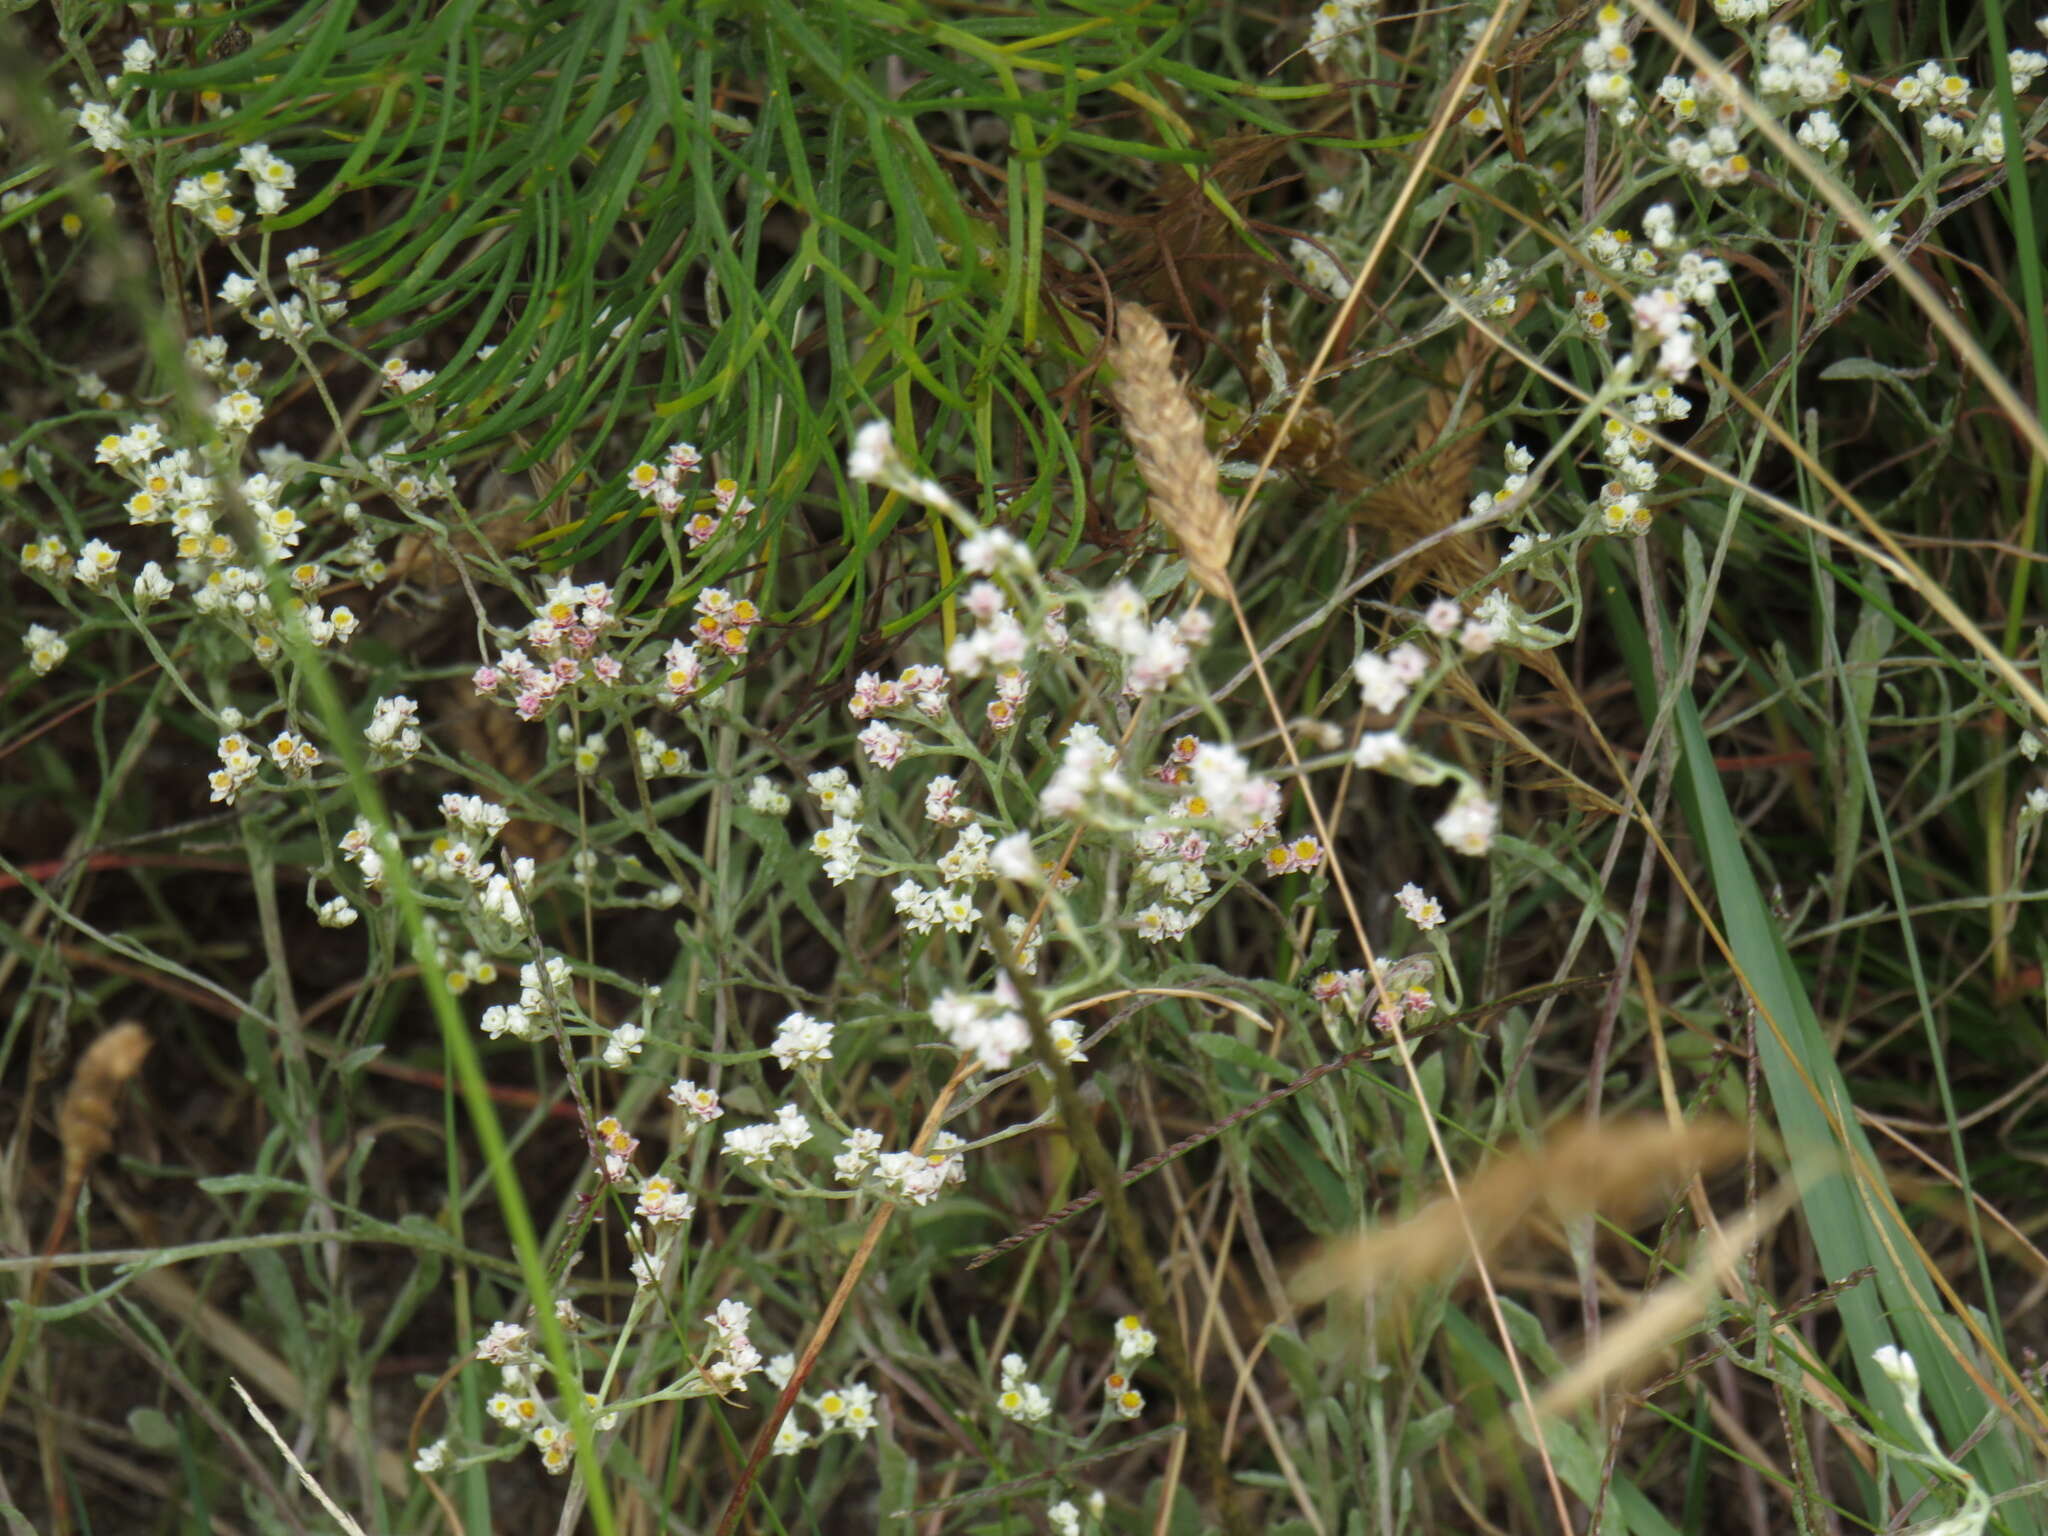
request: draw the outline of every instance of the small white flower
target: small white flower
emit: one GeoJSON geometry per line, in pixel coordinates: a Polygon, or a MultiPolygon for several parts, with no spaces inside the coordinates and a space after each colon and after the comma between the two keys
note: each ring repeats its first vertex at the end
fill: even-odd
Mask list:
{"type": "Polygon", "coordinates": [[[1830,153],[1843,143],[1842,133],[1829,112],[1816,110],[1808,116],[1798,129],[1796,136],[1801,144],[1820,153],[1830,153]]]}
{"type": "Polygon", "coordinates": [[[1353,756],[1354,765],[1363,769],[1395,772],[1408,756],[1408,748],[1398,731],[1367,732],[1362,735],[1353,756]]]}
{"type": "Polygon", "coordinates": [[[1407,883],[1396,894],[1396,899],[1404,914],[1422,931],[1429,931],[1443,924],[1445,916],[1440,903],[1413,883],[1407,883]]]}
{"type": "Polygon", "coordinates": [[[156,603],[168,599],[173,593],[173,583],[166,577],[157,561],[148,561],[133,583],[133,599],[138,609],[146,609],[156,603]]]}
{"type": "Polygon", "coordinates": [[[336,929],[345,928],[356,922],[359,914],[350,902],[343,896],[337,895],[324,902],[317,910],[316,915],[319,926],[336,929]]]}
{"type": "Polygon", "coordinates": [[[1491,848],[1497,827],[1498,809],[1476,788],[1469,786],[1459,791],[1452,804],[1433,826],[1441,841],[1455,851],[1474,857],[1482,856],[1491,848]]]}
{"type": "Polygon", "coordinates": [[[691,1080],[681,1079],[673,1083],[666,1094],[670,1102],[696,1119],[699,1123],[706,1124],[721,1117],[724,1112],[716,1091],[709,1088],[701,1088],[691,1080]]]}
{"type": "Polygon", "coordinates": [[[1004,837],[996,842],[989,856],[989,866],[999,877],[1028,885],[1035,885],[1042,879],[1043,873],[1032,850],[1030,835],[1024,832],[1017,832],[1004,837]]]}
{"type": "Polygon", "coordinates": [[[72,577],[87,589],[97,591],[114,573],[119,560],[119,552],[102,540],[96,538],[89,541],[82,547],[72,570],[72,577]]]}
{"type": "Polygon", "coordinates": [[[856,481],[872,482],[882,479],[895,455],[892,427],[885,421],[878,420],[865,424],[857,433],[847,460],[847,474],[856,481]]]}
{"type": "Polygon", "coordinates": [[[791,808],[790,797],[766,776],[756,776],[749,785],[746,798],[748,808],[758,813],[779,818],[787,815],[791,808]]]}
{"type": "Polygon", "coordinates": [[[640,1053],[644,1046],[645,1029],[637,1024],[625,1023],[613,1030],[603,1052],[603,1062],[610,1070],[622,1070],[628,1066],[632,1057],[640,1053]]]}
{"type": "Polygon", "coordinates": [[[1920,1378],[1916,1363],[1910,1353],[1894,1345],[1886,1344],[1873,1351],[1872,1362],[1909,1397],[1917,1398],[1920,1388],[1920,1378]]]}
{"type": "Polygon", "coordinates": [[[1156,1336],[1144,1326],[1141,1318],[1135,1314],[1128,1314],[1118,1319],[1114,1330],[1117,1360],[1123,1365],[1133,1365],[1151,1357],[1157,1346],[1156,1336]]]}
{"type": "Polygon", "coordinates": [[[782,1020],[770,1049],[778,1065],[786,1071],[799,1064],[831,1059],[834,1028],[832,1024],[812,1018],[800,1011],[790,1014],[782,1020]]]}

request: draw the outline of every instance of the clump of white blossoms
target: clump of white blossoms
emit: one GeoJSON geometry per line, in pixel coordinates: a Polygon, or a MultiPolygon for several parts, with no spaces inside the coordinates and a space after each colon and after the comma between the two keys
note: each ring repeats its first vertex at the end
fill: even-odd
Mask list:
{"type": "Polygon", "coordinates": [[[364,733],[374,765],[383,766],[408,762],[422,749],[423,741],[418,725],[418,707],[415,701],[403,694],[378,699],[373,707],[372,718],[364,733]]]}
{"type": "MultiPolygon", "coordinates": [[[[1928,141],[1931,160],[1962,152],[1971,130],[1966,122],[1972,93],[1970,78],[1935,61],[1928,61],[1894,83],[1891,94],[1898,106],[1920,118],[1922,133],[1928,141]]],[[[2006,158],[2002,121],[1995,103],[1975,114],[1977,137],[1970,150],[1976,157],[1993,162],[2006,158]]],[[[2024,67],[2032,61],[2022,55],[2020,74],[2039,73],[2024,67]]],[[[2015,80],[2015,91],[2022,89],[2015,80]]]]}
{"type": "Polygon", "coordinates": [[[1368,30],[1373,24],[1372,13],[1376,0],[1327,0],[1315,10],[1306,46],[1308,52],[1316,64],[1355,68],[1363,63],[1368,30]]]}
{"type": "Polygon", "coordinates": [[[1135,1419],[1142,1414],[1145,1404],[1144,1395],[1132,1384],[1131,1373],[1155,1352],[1157,1345],[1156,1337],[1137,1314],[1128,1314],[1119,1318],[1114,1328],[1115,1358],[1103,1381],[1104,1408],[1112,1417],[1125,1420],[1135,1419]]]}
{"type": "MultiPolygon", "coordinates": [[[[773,1455],[792,1455],[838,1432],[863,1441],[876,1424],[875,1409],[878,1397],[873,1388],[857,1381],[838,1387],[826,1388],[808,1399],[808,1405],[817,1416],[818,1426],[815,1432],[802,1429],[794,1411],[786,1417],[770,1450],[773,1455]]],[[[769,1367],[770,1382],[779,1390],[795,1367],[793,1358],[779,1357],[769,1367]]]]}
{"type": "Polygon", "coordinates": [[[1030,1050],[1030,1031],[1019,1009],[1017,995],[1006,976],[997,976],[991,993],[974,996],[945,991],[930,1005],[933,1025],[961,1055],[974,1057],[984,1069],[995,1072],[1007,1069],[1015,1057],[1030,1050]]]}
{"type": "Polygon", "coordinates": [[[779,1107],[774,1120],[731,1128],[725,1132],[722,1141],[723,1153],[745,1167],[758,1169],[769,1165],[781,1152],[803,1146],[812,1139],[813,1131],[809,1121],[792,1103],[779,1107]]]}
{"type": "MultiPolygon", "coordinates": [[[[38,676],[46,676],[62,664],[69,654],[69,645],[56,631],[42,624],[30,624],[23,635],[23,646],[28,655],[31,671],[38,676]]],[[[215,797],[231,800],[230,796],[223,794],[215,797]]]]}
{"type": "Polygon", "coordinates": [[[1396,893],[1396,900],[1402,911],[1418,929],[1427,932],[1441,926],[1446,920],[1441,903],[1410,881],[1396,893]]]}
{"type": "Polygon", "coordinates": [[[834,1026],[798,1011],[784,1018],[770,1047],[770,1053],[782,1069],[789,1070],[799,1065],[831,1059],[834,1026]]]}
{"type": "MultiPolygon", "coordinates": [[[[216,169],[180,180],[173,189],[172,204],[187,211],[202,225],[222,239],[240,234],[246,217],[242,207],[234,201],[234,187],[226,171],[216,169]]],[[[296,186],[296,172],[290,163],[272,153],[267,144],[258,143],[242,146],[235,167],[249,180],[251,196],[259,212],[267,216],[281,212],[286,205],[286,194],[296,186]]]]}
{"type": "Polygon", "coordinates": [[[997,1411],[1005,1417],[1026,1425],[1042,1422],[1052,1411],[1051,1400],[1041,1387],[1025,1378],[1029,1366],[1022,1355],[1012,1353],[1004,1356],[1000,1364],[1000,1388],[996,1400],[997,1411]]]}

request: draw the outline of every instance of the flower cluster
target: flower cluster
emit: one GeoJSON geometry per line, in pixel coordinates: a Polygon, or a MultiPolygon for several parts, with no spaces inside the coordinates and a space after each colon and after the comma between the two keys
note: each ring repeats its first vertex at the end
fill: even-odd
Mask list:
{"type": "MultiPolygon", "coordinates": [[[[1894,83],[1891,93],[1898,106],[1918,116],[1932,154],[1938,157],[1960,152],[1970,137],[1969,107],[1972,91],[1970,79],[1930,60],[1894,83]]],[[[2004,129],[1996,107],[1975,113],[1976,139],[1970,150],[1977,158],[1995,162],[2005,159],[2004,129]]],[[[2030,81],[2039,70],[2031,66],[2034,56],[2015,49],[2007,61],[2015,76],[2015,91],[2025,89],[2017,82],[2022,76],[2030,81]]]]}
{"type": "MultiPolygon", "coordinates": [[[[242,232],[245,216],[240,206],[233,201],[233,188],[228,173],[217,169],[180,180],[173,189],[172,203],[192,214],[197,221],[218,236],[226,239],[242,232]]],[[[267,144],[255,143],[241,147],[236,167],[250,182],[251,195],[259,212],[267,216],[281,212],[286,204],[286,194],[296,186],[296,173],[290,163],[272,153],[267,144]]]]}
{"type": "Polygon", "coordinates": [[[522,720],[534,720],[549,712],[565,694],[618,684],[625,670],[619,659],[599,646],[613,623],[611,588],[603,583],[575,584],[565,574],[546,593],[522,635],[527,648],[501,650],[496,662],[477,668],[470,681],[478,696],[509,702],[522,720]]]}
{"type": "Polygon", "coordinates": [[[1176,619],[1166,618],[1148,622],[1146,603],[1133,586],[1121,581],[1097,596],[1090,605],[1088,624],[1094,635],[1116,656],[1124,671],[1124,694],[1133,697],[1158,694],[1188,670],[1194,649],[1206,643],[1213,629],[1212,621],[1200,609],[1190,609],[1176,619]]]}
{"type": "Polygon", "coordinates": [[[1000,1389],[996,1399],[996,1408],[1003,1416],[1019,1423],[1029,1425],[1041,1422],[1050,1415],[1052,1408],[1051,1400],[1041,1387],[1026,1379],[1027,1363],[1022,1355],[1012,1353],[1004,1356],[1000,1364],[1000,1389]]]}
{"type": "MultiPolygon", "coordinates": [[[[682,488],[683,477],[699,470],[703,461],[694,444],[678,441],[667,450],[659,463],[641,461],[628,472],[627,489],[654,505],[664,517],[674,517],[684,510],[688,499],[682,488]]],[[[681,526],[693,551],[708,543],[724,526],[743,520],[756,506],[731,477],[721,477],[713,482],[707,497],[699,495],[690,505],[692,513],[681,526]]]]}
{"type": "MultiPolygon", "coordinates": [[[[519,1434],[540,1454],[544,1468],[552,1474],[564,1474],[572,1463],[576,1440],[565,1415],[546,1399],[537,1384],[539,1370],[528,1329],[499,1321],[477,1345],[476,1358],[500,1366],[501,1388],[486,1401],[486,1413],[496,1423],[519,1434]]],[[[616,1426],[616,1414],[596,1412],[601,1406],[595,1395],[584,1394],[585,1407],[595,1415],[595,1427],[604,1432],[616,1426]]],[[[436,1459],[437,1468],[446,1457],[436,1459]]]]}
{"type": "Polygon", "coordinates": [[[785,1104],[778,1109],[775,1120],[736,1127],[725,1132],[722,1140],[723,1152],[747,1168],[759,1168],[771,1163],[780,1152],[802,1146],[812,1140],[813,1132],[810,1123],[793,1104],[785,1104]]]}
{"type": "Polygon", "coordinates": [[[761,613],[750,599],[734,597],[724,589],[706,587],[698,595],[694,606],[698,616],[692,628],[697,641],[730,657],[738,657],[746,653],[750,631],[760,622],[761,613]]]}
{"type": "Polygon", "coordinates": [[[770,1048],[770,1053],[782,1069],[789,1070],[800,1065],[831,1059],[834,1026],[799,1011],[790,1014],[782,1021],[770,1048]]]}
{"type": "Polygon", "coordinates": [[[884,1199],[919,1206],[930,1205],[946,1188],[963,1183],[965,1178],[965,1161],[960,1149],[964,1144],[955,1133],[937,1132],[926,1152],[899,1151],[876,1154],[871,1171],[872,1186],[884,1199]]]}
{"type": "Polygon", "coordinates": [[[1153,1354],[1157,1346],[1156,1337],[1136,1314],[1128,1314],[1118,1319],[1114,1327],[1115,1361],[1103,1380],[1104,1407],[1115,1419],[1134,1420],[1142,1414],[1145,1404],[1144,1396],[1131,1382],[1130,1373],[1153,1354]]]}
{"type": "MultiPolygon", "coordinates": [[[[875,1409],[879,1397],[873,1389],[857,1381],[834,1388],[828,1388],[804,1400],[819,1420],[814,1432],[802,1428],[794,1411],[784,1418],[771,1449],[771,1455],[793,1455],[836,1433],[844,1433],[863,1441],[876,1424],[875,1409]]],[[[779,1389],[794,1369],[794,1357],[778,1357],[769,1367],[770,1382],[779,1389]]]]}

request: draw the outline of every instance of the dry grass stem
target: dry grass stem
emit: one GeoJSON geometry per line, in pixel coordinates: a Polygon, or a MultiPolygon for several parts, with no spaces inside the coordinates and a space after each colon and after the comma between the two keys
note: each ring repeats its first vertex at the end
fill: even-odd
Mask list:
{"type": "Polygon", "coordinates": [[[1229,567],[1236,527],[1232,509],[1217,488],[1217,465],[1207,446],[1201,422],[1174,367],[1172,344],[1159,320],[1142,306],[1125,303],[1117,309],[1117,337],[1108,358],[1117,375],[1110,386],[1149,493],[1151,512],[1177,539],[1192,575],[1212,595],[1222,599],[1230,591],[1229,567]]]}

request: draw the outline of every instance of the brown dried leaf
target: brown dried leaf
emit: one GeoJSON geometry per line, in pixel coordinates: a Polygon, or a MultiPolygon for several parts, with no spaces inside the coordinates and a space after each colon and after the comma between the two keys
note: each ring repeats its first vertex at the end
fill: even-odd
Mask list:
{"type": "MultiPolygon", "coordinates": [[[[1360,518],[1384,530],[1389,548],[1398,552],[1444,530],[1464,517],[1481,445],[1480,434],[1467,428],[1476,413],[1476,398],[1468,398],[1461,410],[1458,403],[1467,381],[1484,370],[1494,350],[1490,338],[1476,329],[1467,332],[1445,365],[1438,385],[1430,390],[1415,426],[1413,451],[1403,465],[1367,497],[1360,518]]],[[[1431,546],[1395,575],[1397,599],[1421,579],[1447,593],[1460,593],[1481,581],[1497,564],[1484,534],[1465,533],[1431,546]]],[[[1473,395],[1479,394],[1481,381],[1474,381],[1473,395]]]]}
{"type": "MultiPolygon", "coordinates": [[[[1490,1255],[1546,1217],[1561,1222],[1596,1211],[1626,1225],[1637,1221],[1685,1179],[1725,1166],[1747,1149],[1747,1132],[1733,1120],[1707,1119],[1677,1127],[1648,1116],[1568,1125],[1539,1146],[1494,1158],[1461,1184],[1462,1205],[1482,1255],[1490,1255]]],[[[1461,1270],[1471,1253],[1457,1201],[1447,1195],[1432,1201],[1405,1222],[1334,1241],[1295,1273],[1288,1290],[1297,1305],[1309,1305],[1340,1293],[1357,1296],[1408,1289],[1461,1270]]]]}

